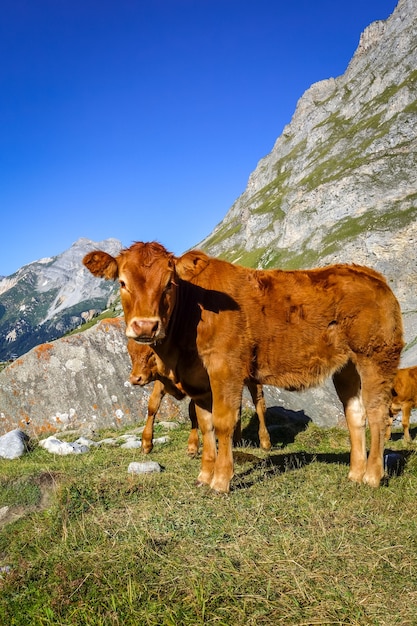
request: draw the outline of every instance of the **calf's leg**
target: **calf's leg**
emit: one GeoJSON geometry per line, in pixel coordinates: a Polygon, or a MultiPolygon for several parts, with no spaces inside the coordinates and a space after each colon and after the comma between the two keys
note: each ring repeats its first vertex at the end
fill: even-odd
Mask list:
{"type": "Polygon", "coordinates": [[[148,414],[146,423],[142,435],[142,440],[141,449],[143,453],[147,454],[151,452],[153,448],[153,436],[154,422],[156,414],[159,409],[162,400],[165,394],[165,389],[163,383],[157,380],[156,380],[148,402],[148,414]]]}
{"type": "Polygon", "coordinates": [[[402,405],[402,423],[404,434],[404,440],[408,442],[411,441],[411,438],[409,430],[410,420],[411,411],[413,407],[412,403],[407,402],[402,405]]]}
{"type": "Polygon", "coordinates": [[[379,361],[364,356],[358,360],[358,370],[361,376],[362,394],[371,437],[370,449],[365,473],[363,477],[363,482],[373,487],[378,487],[384,475],[383,456],[386,431],[390,424],[389,409],[391,402],[391,391],[397,363],[393,363],[389,358],[384,359],[379,354],[379,361]]]}
{"type": "Polygon", "coordinates": [[[190,400],[188,410],[191,423],[191,429],[190,434],[188,439],[187,452],[189,456],[196,456],[198,452],[199,443],[198,428],[198,424],[196,412],[195,403],[193,400],[190,400]]]}
{"type": "Polygon", "coordinates": [[[266,414],[266,406],[262,386],[253,382],[247,383],[258,418],[259,422],[259,439],[261,448],[265,450],[270,450],[271,444],[269,433],[266,426],[266,422],[265,418],[266,414]]]}
{"type": "Polygon", "coordinates": [[[197,484],[200,485],[205,484],[210,485],[213,476],[215,463],[217,455],[215,433],[213,424],[212,413],[207,407],[207,403],[201,404],[196,399],[195,407],[198,423],[202,436],[202,452],[201,469],[197,479],[197,484]]]}
{"type": "Polygon", "coordinates": [[[234,385],[230,382],[226,387],[223,381],[210,379],[213,396],[213,424],[217,441],[217,457],[215,462],[213,476],[209,486],[215,491],[221,493],[228,493],[230,488],[230,482],[234,474],[232,447],[232,439],[235,428],[240,418],[240,408],[243,384],[240,386],[234,385]]]}

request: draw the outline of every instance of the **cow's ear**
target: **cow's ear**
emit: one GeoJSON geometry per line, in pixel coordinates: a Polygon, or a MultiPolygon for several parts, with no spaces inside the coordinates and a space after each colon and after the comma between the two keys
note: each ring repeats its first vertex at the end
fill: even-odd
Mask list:
{"type": "Polygon", "coordinates": [[[118,276],[118,267],[116,259],[104,251],[93,251],[85,255],[82,262],[93,275],[104,278],[107,280],[115,280],[118,276]]]}
{"type": "Polygon", "coordinates": [[[176,270],[179,277],[184,280],[190,280],[198,275],[206,268],[209,263],[209,257],[204,253],[200,251],[190,251],[181,256],[176,262],[176,270]]]}

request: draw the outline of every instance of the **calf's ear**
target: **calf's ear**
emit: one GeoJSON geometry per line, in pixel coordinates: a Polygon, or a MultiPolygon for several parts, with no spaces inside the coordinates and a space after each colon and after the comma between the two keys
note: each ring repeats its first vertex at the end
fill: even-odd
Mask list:
{"type": "Polygon", "coordinates": [[[176,270],[179,277],[184,280],[191,280],[202,272],[207,266],[209,262],[209,257],[203,252],[194,250],[186,253],[176,260],[176,270]]]}
{"type": "Polygon", "coordinates": [[[93,251],[85,255],[82,262],[93,275],[104,278],[107,280],[115,280],[118,276],[118,267],[116,259],[104,251],[93,251]]]}

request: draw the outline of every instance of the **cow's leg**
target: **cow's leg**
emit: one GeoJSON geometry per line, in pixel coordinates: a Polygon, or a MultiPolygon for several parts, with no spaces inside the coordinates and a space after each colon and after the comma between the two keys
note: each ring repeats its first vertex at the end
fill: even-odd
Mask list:
{"type": "Polygon", "coordinates": [[[363,477],[363,482],[373,487],[378,487],[384,475],[383,456],[386,430],[390,423],[389,412],[392,395],[392,386],[397,363],[391,363],[389,358],[382,359],[382,354],[380,358],[384,366],[383,371],[378,364],[368,358],[358,359],[358,368],[361,378],[363,399],[371,437],[370,449],[365,473],[363,477]]]}
{"type": "Polygon", "coordinates": [[[214,468],[214,473],[210,485],[213,490],[220,493],[229,493],[230,482],[234,474],[232,447],[232,443],[233,433],[240,417],[240,408],[243,386],[233,385],[229,378],[225,377],[229,382],[225,384],[223,378],[219,381],[212,378],[210,380],[213,396],[213,423],[217,440],[217,456],[214,468]]]}
{"type": "Polygon", "coordinates": [[[366,416],[361,393],[361,380],[354,364],[350,360],[341,370],[333,375],[333,380],[337,394],[342,403],[349,431],[351,446],[349,479],[356,482],[362,482],[364,476],[366,471],[367,461],[365,432],[366,426],[366,416]]]}
{"type": "Polygon", "coordinates": [[[404,403],[402,406],[402,423],[404,434],[404,440],[410,443],[411,439],[411,438],[409,430],[410,420],[411,411],[413,407],[413,403],[404,403]]]}
{"type": "Polygon", "coordinates": [[[266,417],[266,406],[262,386],[253,382],[248,382],[247,386],[250,392],[258,418],[259,424],[259,439],[261,448],[265,450],[270,450],[271,444],[269,433],[266,426],[265,415],[266,417]]]}
{"type": "Polygon", "coordinates": [[[198,423],[196,413],[195,403],[194,400],[190,400],[188,410],[191,423],[191,429],[188,441],[187,451],[188,455],[192,456],[196,456],[198,452],[199,443],[198,428],[198,423]]]}
{"type": "Polygon", "coordinates": [[[197,479],[197,484],[210,484],[213,476],[215,463],[217,454],[216,451],[216,440],[211,411],[203,405],[196,401],[195,407],[198,423],[202,436],[202,453],[201,470],[197,479]]]}
{"type": "Polygon", "coordinates": [[[160,406],[162,400],[165,394],[165,389],[163,383],[157,380],[156,380],[148,402],[148,414],[146,423],[142,435],[142,439],[141,448],[142,452],[146,454],[150,453],[153,448],[153,432],[155,416],[160,406]]]}

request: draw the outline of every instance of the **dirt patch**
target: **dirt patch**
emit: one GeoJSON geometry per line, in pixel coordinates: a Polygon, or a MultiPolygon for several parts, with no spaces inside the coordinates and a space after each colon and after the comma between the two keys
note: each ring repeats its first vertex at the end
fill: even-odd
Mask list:
{"type": "Polygon", "coordinates": [[[43,510],[49,507],[60,477],[58,473],[44,472],[34,479],[33,482],[38,485],[41,493],[40,502],[36,505],[25,506],[23,505],[7,506],[7,505],[0,508],[0,529],[8,524],[8,523],[13,522],[30,513],[43,510]]]}

